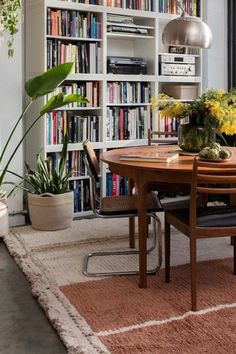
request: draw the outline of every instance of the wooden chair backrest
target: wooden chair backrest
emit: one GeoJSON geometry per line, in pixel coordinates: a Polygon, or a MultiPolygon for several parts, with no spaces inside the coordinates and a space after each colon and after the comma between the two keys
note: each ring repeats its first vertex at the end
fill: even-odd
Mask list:
{"type": "Polygon", "coordinates": [[[91,173],[96,182],[99,182],[99,176],[100,170],[98,161],[92,144],[89,140],[85,140],[82,144],[84,149],[85,157],[87,161],[88,172],[91,173]]]}
{"type": "Polygon", "coordinates": [[[90,200],[92,209],[95,214],[97,214],[97,212],[100,206],[100,181],[99,177],[100,171],[99,164],[92,144],[89,140],[85,140],[82,144],[84,151],[84,161],[88,171],[90,178],[90,200]]]}
{"type": "Polygon", "coordinates": [[[159,144],[157,143],[164,144],[176,144],[177,142],[172,139],[167,139],[170,138],[176,137],[178,136],[177,132],[170,132],[156,131],[152,131],[149,127],[148,132],[148,145],[151,146],[153,142],[154,143],[159,144]],[[163,137],[165,138],[165,142],[163,142],[163,137]]]}
{"type": "MultiPolygon", "coordinates": [[[[228,163],[200,161],[197,157],[194,159],[193,166],[192,179],[190,201],[190,228],[197,230],[196,221],[197,199],[198,195],[202,195],[203,198],[209,194],[220,195],[230,195],[228,196],[236,195],[236,165],[228,163]]],[[[235,221],[235,228],[236,226],[236,219],[235,221]]]]}

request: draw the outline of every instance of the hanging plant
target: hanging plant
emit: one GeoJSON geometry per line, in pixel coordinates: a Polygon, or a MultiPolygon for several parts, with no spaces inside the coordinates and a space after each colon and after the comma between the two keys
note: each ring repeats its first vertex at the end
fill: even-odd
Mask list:
{"type": "Polygon", "coordinates": [[[2,41],[4,32],[5,34],[6,32],[9,36],[7,43],[8,49],[8,57],[12,57],[14,53],[13,44],[14,40],[14,36],[18,31],[18,24],[21,17],[21,0],[0,0],[0,45],[2,41]]]}

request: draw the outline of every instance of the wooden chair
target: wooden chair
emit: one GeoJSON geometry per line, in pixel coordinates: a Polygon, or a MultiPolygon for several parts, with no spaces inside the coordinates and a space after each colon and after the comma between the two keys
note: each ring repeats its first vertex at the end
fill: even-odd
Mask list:
{"type": "MultiPolygon", "coordinates": [[[[168,209],[183,208],[188,206],[189,200],[189,186],[182,186],[183,189],[182,194],[176,192],[177,188],[171,184],[161,184],[159,183],[158,187],[154,184],[149,187],[153,190],[157,190],[156,192],[164,210],[168,209]]],[[[177,139],[172,139],[178,136],[177,132],[170,132],[152,131],[149,127],[148,132],[148,146],[155,145],[177,145],[177,139]],[[162,138],[165,137],[165,139],[162,138]]]]}
{"type": "MultiPolygon", "coordinates": [[[[219,195],[224,195],[230,197],[236,194],[236,166],[226,163],[221,164],[217,163],[203,162],[195,158],[193,165],[192,182],[190,200],[190,208],[183,210],[173,210],[165,212],[165,262],[166,282],[170,282],[170,226],[172,225],[189,238],[190,244],[191,287],[191,306],[193,311],[197,311],[197,252],[196,248],[198,239],[220,237],[233,236],[235,240],[236,232],[236,206],[224,205],[225,206],[201,207],[197,207],[197,195],[206,194],[219,195]]],[[[234,274],[236,274],[236,242],[234,242],[234,274]]]]}
{"type": "MultiPolygon", "coordinates": [[[[126,217],[133,218],[138,215],[137,204],[137,195],[128,195],[114,196],[100,197],[100,169],[98,161],[92,145],[90,141],[86,140],[83,143],[85,165],[86,165],[90,179],[90,195],[92,210],[97,217],[104,218],[122,218],[126,217]]],[[[147,196],[147,215],[153,222],[153,244],[149,249],[147,253],[149,253],[155,249],[157,243],[158,251],[158,262],[154,269],[148,270],[148,274],[155,274],[161,266],[162,258],[161,224],[156,212],[161,211],[162,208],[157,197],[154,193],[149,193],[147,196]]],[[[115,275],[138,274],[138,271],[120,271],[98,272],[92,272],[88,270],[89,266],[89,260],[93,257],[98,257],[123,255],[138,254],[138,249],[130,249],[135,247],[134,240],[130,240],[130,248],[123,251],[110,251],[92,252],[87,255],[84,260],[83,273],[88,276],[106,276],[115,275]]],[[[133,232],[129,233],[134,238],[134,229],[133,232]]]]}
{"type": "Polygon", "coordinates": [[[177,140],[178,133],[176,132],[168,132],[156,131],[152,131],[149,127],[148,132],[148,144],[149,146],[154,144],[161,145],[175,145],[177,144],[177,140]],[[174,139],[175,137],[176,139],[174,139]]]}

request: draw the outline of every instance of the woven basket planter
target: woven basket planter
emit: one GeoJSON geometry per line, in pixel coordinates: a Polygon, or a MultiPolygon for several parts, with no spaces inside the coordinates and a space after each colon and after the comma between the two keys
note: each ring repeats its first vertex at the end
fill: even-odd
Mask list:
{"type": "Polygon", "coordinates": [[[45,193],[40,195],[32,194],[28,193],[28,205],[30,218],[32,226],[34,229],[46,231],[53,231],[58,230],[65,229],[70,227],[73,219],[73,211],[74,207],[73,196],[73,192],[69,192],[61,194],[53,195],[55,194],[45,193]]]}
{"type": "Polygon", "coordinates": [[[8,211],[7,202],[7,198],[5,195],[4,197],[0,197],[0,237],[2,237],[8,234],[9,230],[9,224],[8,211]]]}

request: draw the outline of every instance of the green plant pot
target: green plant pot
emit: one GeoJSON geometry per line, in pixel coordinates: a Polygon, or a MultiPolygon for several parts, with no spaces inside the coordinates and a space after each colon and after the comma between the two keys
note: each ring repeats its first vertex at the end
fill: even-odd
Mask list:
{"type": "Polygon", "coordinates": [[[195,126],[187,124],[183,125],[180,125],[178,129],[178,144],[181,149],[185,151],[192,152],[198,152],[215,141],[215,129],[213,128],[207,128],[195,126]]]}

